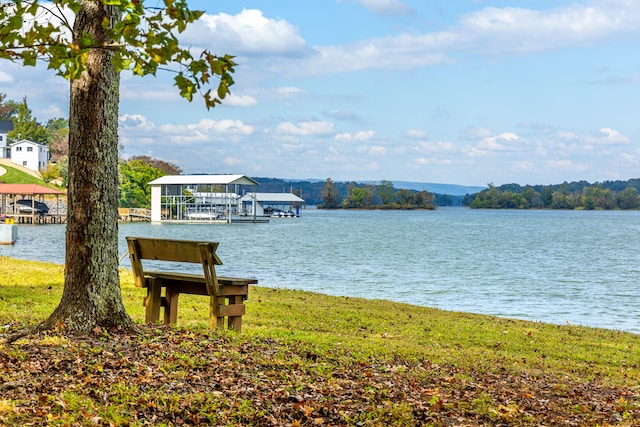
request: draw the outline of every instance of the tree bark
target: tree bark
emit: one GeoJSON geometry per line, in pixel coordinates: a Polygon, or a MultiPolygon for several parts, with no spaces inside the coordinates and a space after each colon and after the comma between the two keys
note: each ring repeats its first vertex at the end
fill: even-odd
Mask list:
{"type": "MultiPolygon", "coordinates": [[[[118,267],[118,247],[117,194],[119,74],[110,61],[111,53],[107,49],[93,48],[88,55],[86,67],[79,78],[71,80],[69,127],[69,168],[68,207],[66,233],[65,279],[63,295],[59,306],[44,324],[45,328],[60,328],[71,334],[86,334],[98,326],[110,329],[119,328],[129,331],[136,331],[137,327],[125,310],[121,296],[118,267]]],[[[118,10],[96,0],[84,0],[74,22],[74,40],[84,33],[89,33],[98,44],[109,42],[102,22],[110,22],[113,26],[119,18],[118,10]]]]}

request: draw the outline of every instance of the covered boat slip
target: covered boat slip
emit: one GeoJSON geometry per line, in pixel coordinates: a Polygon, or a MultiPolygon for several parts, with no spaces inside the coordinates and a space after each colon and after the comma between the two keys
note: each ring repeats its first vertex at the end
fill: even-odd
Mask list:
{"type": "Polygon", "coordinates": [[[13,218],[15,223],[32,224],[57,223],[62,223],[66,221],[66,204],[60,200],[60,196],[64,196],[65,192],[34,184],[0,184],[0,216],[13,218]]]}
{"type": "Polygon", "coordinates": [[[173,176],[164,176],[149,183],[151,187],[151,222],[211,222],[228,223],[242,221],[260,220],[243,209],[243,205],[240,201],[240,194],[254,192],[258,182],[243,175],[175,175],[173,176]]]}
{"type": "Polygon", "coordinates": [[[250,215],[255,215],[258,217],[298,217],[300,214],[300,209],[304,204],[305,200],[292,193],[249,193],[244,195],[240,199],[244,211],[249,212],[250,215]]]}

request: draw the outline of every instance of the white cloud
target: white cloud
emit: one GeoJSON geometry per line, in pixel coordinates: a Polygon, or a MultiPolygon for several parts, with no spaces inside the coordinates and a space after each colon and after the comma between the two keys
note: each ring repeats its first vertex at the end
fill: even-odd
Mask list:
{"type": "Polygon", "coordinates": [[[209,119],[202,119],[197,123],[182,125],[184,124],[164,124],[160,126],[160,132],[168,138],[185,143],[190,142],[214,140],[218,137],[233,135],[250,135],[254,132],[254,128],[237,120],[228,120],[228,119],[217,121],[209,119]]]}
{"type": "Polygon", "coordinates": [[[413,164],[416,166],[439,165],[449,165],[453,164],[453,161],[449,159],[441,159],[425,157],[419,157],[413,160],[413,164]]]}
{"type": "Polygon", "coordinates": [[[406,131],[405,132],[405,136],[409,138],[416,139],[422,139],[427,137],[427,132],[423,130],[408,130],[406,131]]]}
{"type": "Polygon", "coordinates": [[[254,97],[246,95],[236,95],[232,93],[226,97],[222,101],[223,105],[227,106],[242,107],[251,107],[257,105],[257,101],[254,97]]]}
{"type": "Polygon", "coordinates": [[[477,147],[482,150],[495,151],[500,151],[512,149],[515,147],[513,142],[517,141],[521,138],[517,135],[518,134],[507,132],[501,134],[489,137],[484,138],[477,143],[477,147]]]}
{"type": "Polygon", "coordinates": [[[371,140],[375,135],[375,131],[371,130],[365,131],[360,131],[353,133],[340,133],[335,136],[335,142],[345,144],[353,142],[366,142],[371,140]]]}
{"type": "Polygon", "coordinates": [[[463,138],[473,140],[490,137],[495,134],[493,130],[488,128],[478,127],[468,127],[462,130],[461,134],[462,134],[463,138]]]}
{"type": "Polygon", "coordinates": [[[368,131],[362,131],[356,132],[353,136],[353,140],[356,141],[367,141],[371,140],[374,136],[375,135],[375,131],[371,130],[366,130],[368,131]]]}
{"type": "Polygon", "coordinates": [[[588,139],[589,142],[601,144],[627,144],[631,141],[619,132],[613,129],[607,127],[598,129],[598,133],[588,139]]]}
{"type": "Polygon", "coordinates": [[[555,49],[570,46],[583,46],[598,42],[615,35],[640,29],[640,3],[630,1],[602,1],[590,1],[589,4],[576,4],[542,11],[515,7],[498,8],[490,7],[462,16],[459,26],[450,31],[467,34],[470,45],[476,49],[488,53],[526,52],[555,49]]]}
{"type": "Polygon", "coordinates": [[[451,142],[437,141],[439,142],[421,142],[415,146],[415,150],[419,152],[430,152],[435,153],[454,152],[458,151],[458,146],[451,142]]]}
{"type": "Polygon", "coordinates": [[[386,147],[380,146],[371,146],[370,148],[369,146],[368,154],[377,156],[381,155],[385,155],[388,153],[388,149],[386,147]]]}
{"type": "Polygon", "coordinates": [[[307,122],[301,122],[297,124],[286,122],[279,124],[276,129],[276,133],[283,135],[310,136],[326,136],[334,134],[334,128],[333,123],[326,121],[309,121],[307,122]]]}
{"type": "Polygon", "coordinates": [[[217,51],[232,52],[236,55],[283,55],[300,54],[306,50],[306,44],[294,26],[282,19],[278,20],[266,18],[260,10],[254,9],[246,9],[235,15],[223,13],[215,15],[206,14],[201,17],[199,21],[185,32],[181,39],[188,44],[196,44],[206,48],[213,40],[217,51]]]}
{"type": "Polygon", "coordinates": [[[615,37],[640,30],[640,2],[599,0],[584,4],[577,4],[546,10],[539,10],[511,7],[502,8],[490,7],[462,16],[457,23],[444,30],[420,34],[406,33],[388,37],[365,39],[348,45],[314,46],[315,55],[303,57],[297,67],[290,67],[283,72],[307,74],[333,74],[375,69],[404,70],[455,63],[461,59],[454,59],[462,52],[487,55],[506,55],[555,50],[571,47],[583,47],[605,43],[615,37]]]}
{"type": "Polygon", "coordinates": [[[119,125],[120,129],[128,130],[145,131],[152,131],[155,129],[155,125],[144,116],[140,114],[124,114],[119,117],[119,125]]]}

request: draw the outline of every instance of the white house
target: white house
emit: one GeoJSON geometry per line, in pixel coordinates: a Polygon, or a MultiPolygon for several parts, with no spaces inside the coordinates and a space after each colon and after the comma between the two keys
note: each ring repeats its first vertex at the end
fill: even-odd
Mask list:
{"type": "Polygon", "coordinates": [[[27,140],[22,140],[9,145],[11,159],[12,163],[37,171],[46,168],[50,157],[49,148],[45,145],[40,144],[27,140]]]}
{"type": "Polygon", "coordinates": [[[0,158],[10,158],[10,150],[8,146],[8,133],[13,130],[13,121],[0,121],[0,158]]]}

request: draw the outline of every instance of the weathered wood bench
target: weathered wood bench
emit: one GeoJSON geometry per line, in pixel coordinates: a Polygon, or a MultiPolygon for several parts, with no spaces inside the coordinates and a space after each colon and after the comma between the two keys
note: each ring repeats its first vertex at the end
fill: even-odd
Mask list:
{"type": "Polygon", "coordinates": [[[258,283],[257,279],[216,276],[215,266],[222,264],[216,253],[219,242],[210,242],[134,237],[127,237],[129,254],[136,286],[148,289],[144,302],[146,310],[145,322],[158,322],[161,308],[164,307],[164,324],[175,324],[177,320],[179,294],[209,295],[210,299],[210,325],[212,329],[225,327],[225,317],[228,328],[240,332],[242,325],[242,317],[246,311],[244,303],[248,296],[249,285],[258,283]],[[203,274],[148,270],[143,267],[143,260],[150,260],[202,264],[203,274]],[[164,296],[161,294],[164,287],[164,296]]]}

